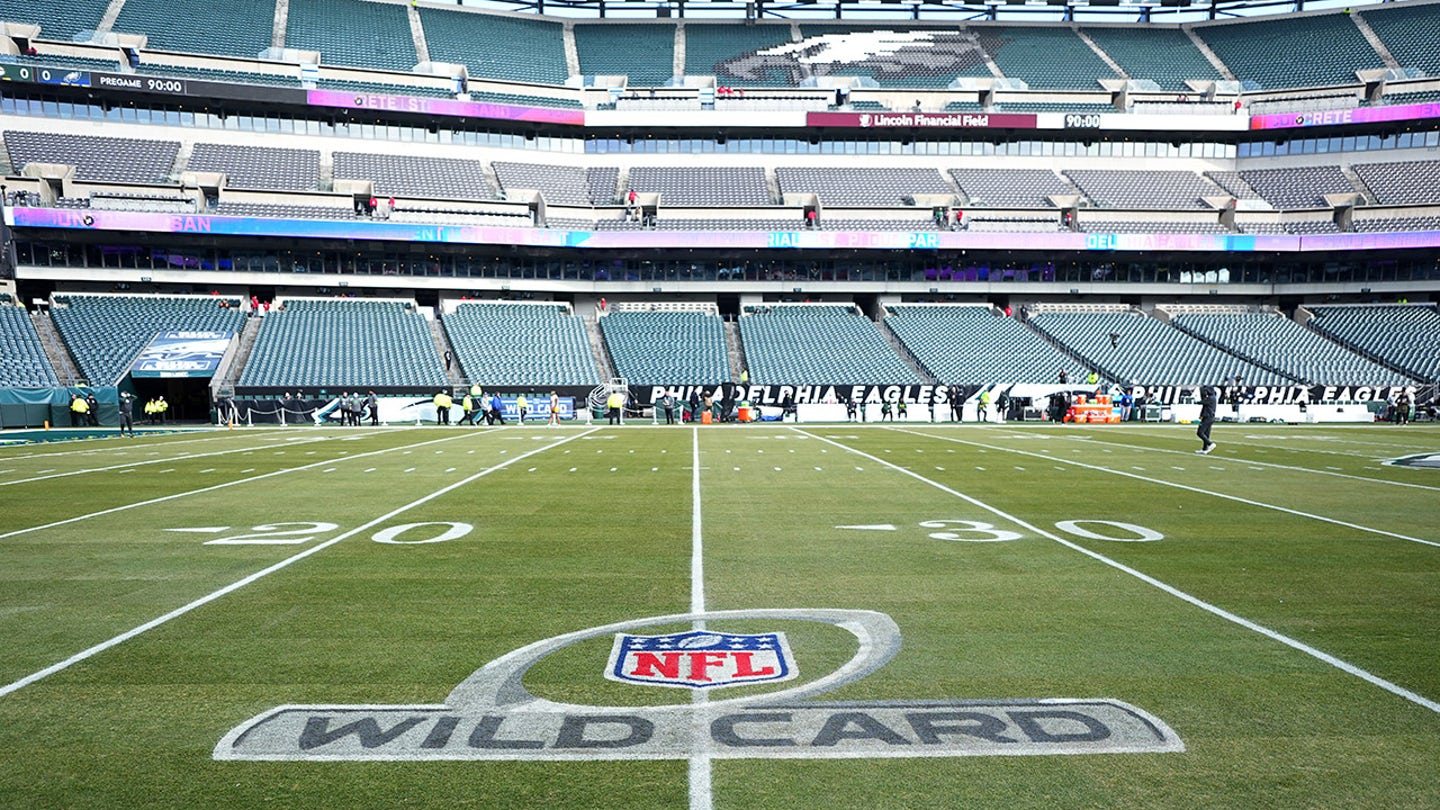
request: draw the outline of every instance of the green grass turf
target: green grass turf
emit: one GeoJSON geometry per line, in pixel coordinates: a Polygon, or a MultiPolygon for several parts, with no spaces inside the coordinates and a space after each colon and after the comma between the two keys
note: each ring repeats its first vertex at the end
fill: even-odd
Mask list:
{"type": "MultiPolygon", "coordinates": [[[[687,611],[691,605],[693,444],[698,438],[704,604],[709,610],[837,608],[886,612],[901,627],[902,649],[880,670],[825,696],[825,700],[1116,698],[1155,714],[1183,738],[1184,753],[1006,757],[713,761],[713,807],[1307,807],[1440,807],[1440,714],[1145,582],[1120,565],[1434,701],[1440,700],[1440,497],[1440,471],[1387,466],[1378,460],[1440,449],[1440,430],[1415,426],[1216,426],[1217,453],[1200,458],[1190,429],[1171,426],[750,426],[705,428],[544,429],[240,430],[0,448],[0,689],[309,549],[313,554],[0,698],[0,807],[687,807],[691,788],[685,761],[511,762],[220,762],[211,757],[217,741],[241,722],[281,704],[436,704],[481,665],[537,640],[610,623],[687,611]],[[1128,522],[1165,536],[1155,543],[1078,538],[1055,524],[1075,520],[1128,522]],[[371,539],[390,526],[458,521],[474,528],[449,542],[388,544],[371,539]],[[330,524],[287,545],[206,545],[207,541],[306,527],[251,528],[300,521],[330,524]],[[1019,538],[981,543],[994,534],[931,521],[979,521],[1019,538]],[[884,523],[894,531],[835,528],[884,523]]],[[[615,683],[602,677],[610,642],[602,637],[553,654],[528,672],[525,687],[546,699],[605,707],[687,703],[688,691],[615,683]]],[[[722,698],[788,687],[826,675],[854,652],[849,634],[807,622],[745,620],[727,630],[788,633],[801,676],[781,686],[740,687],[722,698]]],[[[449,526],[417,526],[398,539],[424,540],[449,526]]]]}

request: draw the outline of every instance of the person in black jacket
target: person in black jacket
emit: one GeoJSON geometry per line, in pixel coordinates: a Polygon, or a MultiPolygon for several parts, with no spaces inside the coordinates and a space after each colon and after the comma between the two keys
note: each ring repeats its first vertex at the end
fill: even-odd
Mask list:
{"type": "Polygon", "coordinates": [[[1201,403],[1200,422],[1196,432],[1197,437],[1202,441],[1202,449],[1196,451],[1197,454],[1206,455],[1210,454],[1217,445],[1211,439],[1211,429],[1216,417],[1218,398],[1218,390],[1213,386],[1206,385],[1200,388],[1200,399],[1201,403]]]}

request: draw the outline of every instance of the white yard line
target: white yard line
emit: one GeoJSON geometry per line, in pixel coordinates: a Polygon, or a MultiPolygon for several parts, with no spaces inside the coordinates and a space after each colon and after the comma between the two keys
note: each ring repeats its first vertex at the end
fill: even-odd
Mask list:
{"type": "MultiPolygon", "coordinates": [[[[1276,641],[1426,709],[1440,715],[1440,702],[1427,698],[1323,651],[1200,599],[1118,561],[1033,525],[1017,517],[926,477],[862,451],[797,428],[792,429],[883,465],[969,503],[1014,524],[1111,567],[1215,616],[1276,641]]],[[[945,438],[926,434],[914,434],[931,438],[945,438]]]]}
{"type": "MultiPolygon", "coordinates": [[[[704,581],[702,516],[701,499],[699,437],[699,427],[692,427],[692,469],[691,598],[690,609],[692,613],[703,613],[706,609],[704,581]]],[[[698,741],[708,739],[708,729],[705,734],[696,733],[697,744],[689,758],[689,810],[711,810],[713,803],[712,774],[712,760],[704,743],[698,741]]],[[[708,695],[702,688],[692,691],[692,706],[701,707],[708,702],[708,695]]],[[[704,712],[696,711],[694,721],[697,726],[704,726],[706,722],[704,712]]],[[[704,620],[694,621],[695,630],[705,630],[704,620]]]]}
{"type": "Polygon", "coordinates": [[[476,433],[465,433],[422,442],[315,462],[297,467],[287,468],[231,481],[115,507],[37,526],[14,530],[0,535],[0,540],[36,531],[44,530],[97,517],[204,493],[326,465],[355,460],[391,452],[410,449],[469,436],[488,435],[476,433]]]}
{"type": "MultiPolygon", "coordinates": [[[[147,443],[143,440],[152,437],[141,433],[138,440],[121,444],[108,443],[109,439],[118,438],[119,433],[94,439],[74,440],[54,443],[61,445],[69,444],[73,441],[87,442],[96,441],[107,441],[104,445],[90,445],[83,449],[63,450],[47,453],[31,453],[27,455],[6,455],[0,449],[0,461],[7,463],[13,461],[38,458],[48,458],[73,455],[103,454],[120,447],[136,450],[195,443],[209,442],[235,438],[239,434],[227,433],[220,435],[210,435],[204,438],[181,439],[173,441],[147,443]]],[[[246,431],[243,435],[252,436],[257,434],[278,432],[278,429],[255,429],[246,431]]],[[[17,445],[16,448],[23,447],[33,449],[35,445],[17,445]]],[[[220,429],[216,428],[211,432],[218,433],[220,429]]],[[[165,438],[175,435],[184,434],[167,434],[165,438]]],[[[4,433],[0,431],[0,438],[4,438],[4,433]]],[[[158,434],[153,438],[163,438],[158,434]]]]}
{"type": "MultiPolygon", "coordinates": [[[[895,429],[900,432],[921,437],[963,444],[986,449],[1034,457],[1177,489],[1315,520],[1356,530],[1439,548],[1440,542],[1414,537],[1324,516],[1180,483],[1111,468],[1086,463],[1058,456],[1043,454],[917,431],[895,429]]],[[[1251,463],[1245,460],[1236,463],[1251,463]]],[[[1212,455],[1209,460],[1216,460],[1212,455]]]]}
{"type": "MultiPolygon", "coordinates": [[[[1440,491],[1440,487],[1414,483],[1374,478],[1310,467],[1304,467],[1247,459],[1228,459],[1211,455],[1210,459],[1216,461],[1229,460],[1248,465],[1266,467],[1342,478],[1384,485],[1440,491]]],[[[1075,437],[1075,440],[1087,444],[1126,448],[1140,451],[1193,456],[1193,451],[1186,451],[1127,444],[1085,437],[1075,437]]],[[[1238,445],[1246,443],[1232,440],[1224,443],[1238,445]]],[[[1365,458],[1375,458],[1372,456],[1361,456],[1365,458]]]]}
{"type": "MultiPolygon", "coordinates": [[[[1296,437],[1294,443],[1268,444],[1245,438],[1232,438],[1226,443],[1301,453],[1310,453],[1372,459],[1388,453],[1357,453],[1340,450],[1330,450],[1319,448],[1315,444],[1353,444],[1381,448],[1390,448],[1407,454],[1425,452],[1435,452],[1409,445],[1394,444],[1328,437],[1323,434],[1311,435],[1298,432],[1289,435],[1296,437]]],[[[1258,426],[1241,423],[1217,423],[1222,429],[1222,435],[1232,435],[1235,430],[1254,429],[1258,426]]],[[[1098,430],[1134,433],[1143,433],[1143,429],[1128,426],[1114,427],[1107,426],[1098,430]]],[[[1194,430],[1186,430],[1187,434],[1193,436],[1194,430]]],[[[1425,438],[1431,437],[1426,433],[1425,438]]]]}
{"type": "Polygon", "coordinates": [[[91,647],[53,665],[4,686],[0,686],[0,698],[51,675],[66,669],[238,590],[288,566],[380,524],[392,518],[527,457],[540,453],[581,437],[583,432],[507,460],[441,488],[327,541],[313,546],[130,630],[91,647]]]}
{"type": "MultiPolygon", "coordinates": [[[[257,450],[271,449],[271,444],[260,447],[243,446],[215,452],[193,454],[131,462],[103,467],[81,469],[1,482],[0,487],[29,483],[84,474],[118,470],[154,464],[226,455],[257,450]]],[[[300,445],[331,440],[336,437],[319,436],[283,444],[286,448],[300,445]]],[[[377,431],[361,435],[377,435],[377,431]]]]}

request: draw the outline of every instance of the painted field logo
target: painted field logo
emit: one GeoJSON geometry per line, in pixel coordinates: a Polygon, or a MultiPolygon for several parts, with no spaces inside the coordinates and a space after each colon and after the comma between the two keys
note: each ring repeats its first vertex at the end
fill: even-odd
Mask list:
{"type": "Polygon", "coordinates": [[[617,681],[671,687],[700,689],[789,680],[798,674],[791,651],[783,633],[746,634],[692,631],[683,633],[649,636],[617,633],[605,674],[606,678],[617,681]]]}

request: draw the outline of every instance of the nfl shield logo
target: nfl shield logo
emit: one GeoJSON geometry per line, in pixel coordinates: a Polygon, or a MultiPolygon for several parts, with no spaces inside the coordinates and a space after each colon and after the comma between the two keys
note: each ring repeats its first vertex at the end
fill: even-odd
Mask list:
{"type": "Polygon", "coordinates": [[[604,677],[612,680],[661,686],[700,689],[789,680],[797,676],[798,672],[785,635],[779,632],[755,634],[726,633],[707,631],[690,631],[681,633],[651,636],[617,633],[604,677]]]}

